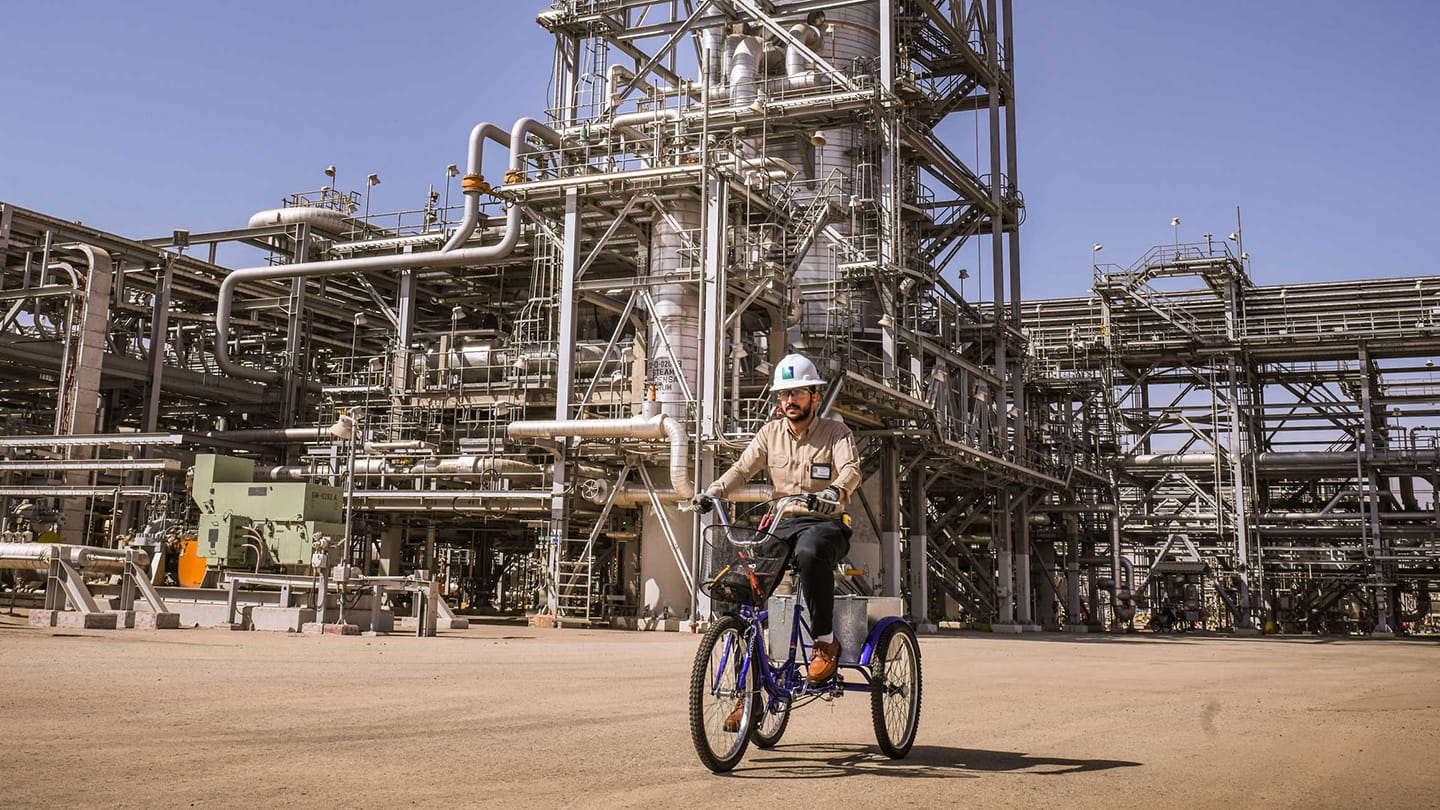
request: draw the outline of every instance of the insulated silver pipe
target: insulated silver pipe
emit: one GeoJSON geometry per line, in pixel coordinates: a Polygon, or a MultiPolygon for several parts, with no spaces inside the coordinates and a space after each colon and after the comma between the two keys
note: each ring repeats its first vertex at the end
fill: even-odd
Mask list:
{"type": "MultiPolygon", "coordinates": [[[[727,493],[726,499],[737,503],[761,503],[771,500],[775,497],[773,487],[765,484],[754,484],[739,487],[727,493]]],[[[626,484],[615,497],[614,505],[618,507],[631,508],[649,504],[649,490],[642,485],[626,484]]],[[[673,502],[685,500],[674,493],[673,488],[656,486],[655,492],[660,502],[673,502]]],[[[589,499],[596,504],[604,504],[603,499],[589,499]]]]}
{"type": "Polygon", "coordinates": [[[607,438],[668,439],[670,446],[669,470],[672,487],[664,492],[662,500],[671,502],[688,500],[695,495],[694,483],[690,478],[688,460],[689,436],[682,421],[663,413],[652,416],[638,416],[627,419],[536,420],[511,422],[506,429],[509,438],[557,438],[562,437],[607,438]]]}
{"type": "MultiPolygon", "coordinates": [[[[787,79],[792,86],[803,84],[807,73],[810,69],[809,60],[799,48],[791,46],[786,50],[786,69],[787,79]]],[[[801,23],[790,27],[789,32],[805,46],[813,51],[821,42],[821,33],[819,29],[812,25],[801,23]]]]}
{"type": "Polygon", "coordinates": [[[300,427],[298,428],[272,429],[250,429],[213,431],[205,432],[204,437],[240,442],[291,443],[330,441],[335,439],[326,427],[300,427]]]}
{"type": "Polygon", "coordinates": [[[480,218],[480,197],[489,188],[483,176],[483,148],[485,140],[489,139],[513,150],[513,140],[510,134],[491,123],[483,122],[472,128],[469,140],[466,173],[461,183],[465,199],[464,217],[456,232],[441,249],[442,253],[455,249],[466,242],[477,228],[480,218]]]}
{"type": "MultiPolygon", "coordinates": [[[[227,375],[270,383],[280,382],[281,377],[278,373],[241,365],[230,357],[228,347],[229,328],[235,287],[241,283],[255,280],[323,276],[425,267],[449,267],[475,263],[508,256],[518,241],[520,229],[520,206],[512,204],[507,213],[505,230],[500,242],[489,246],[396,255],[358,257],[344,260],[301,262],[284,265],[244,268],[231,272],[222,283],[218,295],[215,319],[216,335],[214,358],[221,371],[227,375]]],[[[558,147],[562,141],[559,133],[532,118],[523,118],[516,122],[511,133],[510,169],[506,176],[518,176],[526,153],[525,136],[532,133],[558,147]]]]}
{"type": "Polygon", "coordinates": [[[763,51],[763,46],[760,39],[754,36],[743,36],[736,42],[730,54],[728,73],[728,82],[730,89],[730,98],[735,106],[748,106],[757,99],[757,65],[763,51]]]}
{"type": "MultiPolygon", "coordinates": [[[[66,544],[40,543],[0,543],[0,568],[34,570],[47,568],[52,560],[61,560],[80,570],[103,573],[118,573],[123,571],[127,558],[127,551],[122,549],[112,549],[66,544]]],[[[137,563],[148,569],[148,556],[143,550],[133,549],[137,563]]]]}
{"type": "Polygon", "coordinates": [[[337,209],[302,206],[285,208],[262,210],[252,215],[248,222],[249,227],[254,228],[276,225],[289,225],[306,224],[318,232],[331,236],[340,236],[350,229],[349,216],[344,212],[337,209]]]}

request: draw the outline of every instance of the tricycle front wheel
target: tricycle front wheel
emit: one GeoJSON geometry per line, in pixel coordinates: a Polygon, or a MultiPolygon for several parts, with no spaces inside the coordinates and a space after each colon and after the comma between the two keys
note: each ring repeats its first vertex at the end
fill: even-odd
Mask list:
{"type": "Polygon", "coordinates": [[[689,717],[693,744],[700,759],[713,773],[729,772],[742,759],[760,709],[755,687],[757,681],[754,661],[749,660],[746,638],[748,625],[736,616],[725,616],[714,623],[701,641],[692,670],[689,699],[689,717]],[[738,709],[741,715],[733,730],[726,730],[727,719],[738,709]]]}

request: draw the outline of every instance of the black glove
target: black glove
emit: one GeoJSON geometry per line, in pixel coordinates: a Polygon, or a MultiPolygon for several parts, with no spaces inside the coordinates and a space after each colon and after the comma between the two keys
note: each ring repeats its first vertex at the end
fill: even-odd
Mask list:
{"type": "Polygon", "coordinates": [[[700,514],[704,514],[708,513],[713,509],[715,498],[708,493],[701,493],[694,496],[691,501],[691,506],[694,511],[700,514]]]}
{"type": "Polygon", "coordinates": [[[832,514],[838,510],[842,499],[842,495],[839,489],[833,486],[829,486],[818,494],[815,502],[814,511],[827,515],[832,514]]]}

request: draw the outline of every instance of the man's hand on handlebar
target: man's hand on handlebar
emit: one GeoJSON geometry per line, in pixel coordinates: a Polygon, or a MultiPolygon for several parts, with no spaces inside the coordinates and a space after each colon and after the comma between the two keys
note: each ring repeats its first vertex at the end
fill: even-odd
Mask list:
{"type": "Polygon", "coordinates": [[[809,507],[816,512],[827,515],[834,514],[839,508],[842,496],[837,487],[830,486],[811,497],[809,507]]]}
{"type": "Polygon", "coordinates": [[[692,510],[700,514],[704,514],[708,513],[713,509],[715,502],[715,497],[707,493],[699,493],[692,498],[691,503],[692,510]]]}

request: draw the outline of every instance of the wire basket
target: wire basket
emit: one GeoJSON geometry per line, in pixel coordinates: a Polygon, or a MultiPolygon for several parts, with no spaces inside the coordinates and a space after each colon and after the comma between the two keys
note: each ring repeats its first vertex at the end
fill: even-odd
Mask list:
{"type": "Polygon", "coordinates": [[[765,530],[715,525],[706,528],[704,534],[704,574],[700,590],[716,601],[753,606],[764,605],[785,573],[791,554],[790,546],[765,530]],[[740,545],[731,541],[731,537],[745,543],[759,539],[756,545],[740,545]]]}

